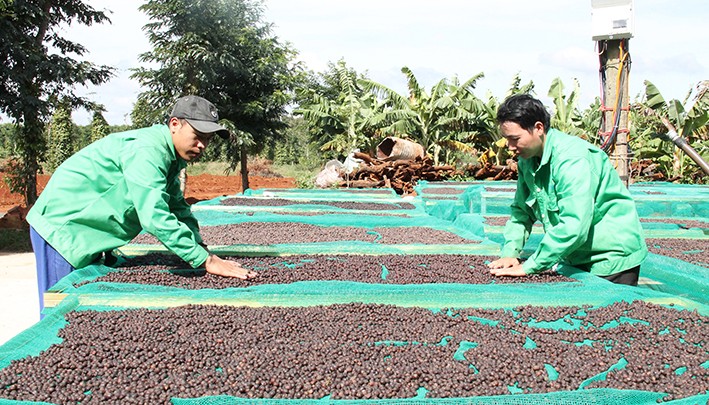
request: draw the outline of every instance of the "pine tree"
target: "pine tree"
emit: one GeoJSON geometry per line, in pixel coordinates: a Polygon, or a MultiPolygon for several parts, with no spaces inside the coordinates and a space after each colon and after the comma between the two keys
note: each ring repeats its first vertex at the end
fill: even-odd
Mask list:
{"type": "Polygon", "coordinates": [[[49,148],[46,169],[52,172],[74,153],[74,146],[72,141],[73,137],[73,123],[71,117],[71,109],[66,101],[62,101],[58,105],[54,112],[51,122],[48,129],[48,144],[49,148]]]}
{"type": "Polygon", "coordinates": [[[110,133],[110,127],[99,109],[94,111],[93,118],[91,124],[91,133],[90,142],[92,143],[104,137],[110,133]]]}

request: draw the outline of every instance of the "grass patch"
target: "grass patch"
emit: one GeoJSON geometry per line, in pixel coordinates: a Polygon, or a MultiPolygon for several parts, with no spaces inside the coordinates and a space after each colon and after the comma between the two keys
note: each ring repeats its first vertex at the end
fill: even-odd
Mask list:
{"type": "Polygon", "coordinates": [[[277,172],[286,177],[292,178],[296,179],[296,188],[315,188],[314,181],[321,169],[319,168],[312,168],[302,165],[273,165],[272,170],[277,172]]]}
{"type": "MultiPolygon", "coordinates": [[[[194,175],[207,174],[225,176],[229,167],[229,164],[224,162],[196,162],[194,163],[190,163],[187,167],[187,175],[194,175]]],[[[229,175],[238,175],[238,170],[236,171],[230,171],[229,175]]]]}
{"type": "Polygon", "coordinates": [[[29,231],[25,229],[3,229],[0,233],[0,252],[11,253],[18,253],[33,252],[29,235],[29,231]]]}
{"type": "Polygon", "coordinates": [[[285,177],[293,178],[310,177],[314,178],[320,170],[319,168],[309,168],[305,166],[301,165],[280,165],[274,164],[271,169],[285,177]]]}
{"type": "MultiPolygon", "coordinates": [[[[287,165],[271,164],[271,162],[263,159],[256,158],[249,161],[249,171],[251,175],[267,177],[274,177],[267,172],[275,173],[287,178],[304,179],[314,179],[322,168],[316,167],[314,168],[303,165],[287,165]]],[[[208,174],[221,176],[226,174],[229,167],[228,163],[222,162],[196,162],[188,165],[187,170],[188,176],[193,175],[208,174]]],[[[239,175],[238,167],[236,171],[229,171],[228,175],[232,176],[239,175]]]]}

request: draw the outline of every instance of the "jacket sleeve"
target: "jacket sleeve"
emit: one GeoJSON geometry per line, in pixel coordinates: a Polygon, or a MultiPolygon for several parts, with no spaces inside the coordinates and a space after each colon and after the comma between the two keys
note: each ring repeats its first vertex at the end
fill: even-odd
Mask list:
{"type": "Polygon", "coordinates": [[[184,195],[180,187],[179,177],[175,177],[173,181],[169,181],[167,185],[167,191],[170,197],[169,202],[170,211],[176,216],[178,220],[186,225],[194,233],[197,243],[202,243],[202,239],[199,230],[199,225],[197,220],[192,213],[190,205],[185,200],[184,195]]]}
{"type": "Polygon", "coordinates": [[[562,161],[558,167],[552,169],[551,179],[554,183],[554,190],[549,192],[550,198],[549,204],[552,209],[558,208],[559,219],[557,224],[546,230],[544,235],[536,251],[523,265],[523,269],[527,274],[536,273],[550,268],[587,241],[593,218],[594,206],[594,196],[598,183],[598,174],[592,172],[593,168],[588,159],[582,156],[575,156],[562,161]]]}
{"type": "Polygon", "coordinates": [[[195,268],[200,266],[207,260],[208,252],[198,244],[197,234],[171,211],[167,180],[168,163],[167,151],[162,151],[158,148],[148,147],[139,147],[125,153],[121,160],[122,168],[128,191],[128,198],[132,200],[134,206],[141,225],[145,231],[153,235],[169,249],[195,268]]]}
{"type": "Polygon", "coordinates": [[[523,248],[531,233],[532,227],[536,219],[531,209],[526,205],[526,201],[529,195],[529,191],[523,181],[518,181],[518,185],[516,190],[513,204],[511,206],[511,216],[505,226],[503,235],[505,242],[502,248],[500,256],[503,258],[519,258],[523,248]]]}

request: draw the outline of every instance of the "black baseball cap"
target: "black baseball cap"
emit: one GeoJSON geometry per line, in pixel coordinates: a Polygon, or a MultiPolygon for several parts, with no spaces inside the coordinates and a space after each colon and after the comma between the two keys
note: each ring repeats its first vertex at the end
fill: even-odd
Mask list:
{"type": "Polygon", "coordinates": [[[218,124],[219,119],[216,107],[209,101],[201,97],[194,95],[190,95],[179,98],[176,102],[169,117],[185,119],[193,128],[202,133],[215,133],[224,139],[229,139],[229,130],[218,124]]]}

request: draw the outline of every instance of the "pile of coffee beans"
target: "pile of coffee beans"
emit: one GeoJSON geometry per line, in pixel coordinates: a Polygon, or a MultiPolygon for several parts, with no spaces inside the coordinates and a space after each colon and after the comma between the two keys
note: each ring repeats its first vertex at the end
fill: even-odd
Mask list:
{"type": "Polygon", "coordinates": [[[709,229],[709,222],[697,220],[680,219],[666,218],[640,218],[640,222],[661,223],[665,223],[674,224],[678,225],[681,229],[689,229],[694,228],[705,229],[709,229]]]}
{"type": "Polygon", "coordinates": [[[441,201],[455,201],[459,200],[459,196],[455,195],[423,195],[422,198],[426,201],[440,200],[441,201]]]}
{"type": "MultiPolygon", "coordinates": [[[[334,211],[327,211],[319,210],[317,211],[276,211],[270,212],[270,214],[283,215],[306,216],[333,215],[342,214],[344,212],[334,211]]],[[[407,218],[411,215],[383,212],[379,212],[373,211],[370,213],[365,214],[368,216],[375,216],[398,217],[407,218]]]]}
{"type": "Polygon", "coordinates": [[[678,259],[704,267],[709,268],[709,239],[693,239],[671,238],[647,238],[646,243],[649,251],[653,253],[678,259]]]}
{"type": "Polygon", "coordinates": [[[408,202],[396,203],[361,202],[341,201],[330,201],[298,200],[293,200],[278,198],[263,198],[241,197],[233,197],[221,200],[219,204],[227,206],[266,206],[270,207],[296,205],[317,205],[332,206],[344,209],[357,210],[411,210],[416,209],[414,205],[408,202]]]}
{"type": "MultiPolygon", "coordinates": [[[[485,216],[485,224],[486,224],[490,226],[505,226],[507,222],[510,218],[509,216],[485,216]]],[[[541,222],[537,221],[532,225],[536,227],[541,227],[543,226],[541,222]]]]}
{"type": "Polygon", "coordinates": [[[422,194],[427,195],[431,194],[432,195],[457,195],[462,194],[465,190],[464,188],[446,187],[429,187],[421,190],[422,194]]]}
{"type": "Polygon", "coordinates": [[[368,188],[363,189],[355,188],[339,188],[338,191],[341,192],[346,192],[354,194],[369,194],[382,195],[386,195],[397,196],[393,189],[389,188],[374,189],[368,188]]]}
{"type": "Polygon", "coordinates": [[[473,186],[480,185],[480,182],[473,180],[469,181],[447,181],[440,183],[435,182],[431,182],[431,183],[436,184],[441,184],[455,186],[473,186]]]}
{"type": "Polygon", "coordinates": [[[191,270],[189,265],[174,255],[151,254],[130,259],[120,266],[121,271],[109,273],[90,282],[124,283],[168,286],[189,289],[218,289],[244,287],[262,284],[286,284],[301,281],[331,280],[386,284],[464,283],[469,284],[487,284],[573,282],[575,280],[551,271],[525,277],[496,277],[490,274],[487,264],[497,257],[465,255],[298,255],[282,257],[228,257],[255,271],[258,277],[246,280],[216,276],[208,273],[203,269],[191,270]]]}
{"type": "Polygon", "coordinates": [[[250,398],[314,399],[360,399],[411,398],[424,390],[427,398],[451,398],[518,393],[542,393],[577,390],[583,382],[608,370],[605,380],[591,383],[589,388],[602,387],[667,393],[666,400],[706,393],[709,370],[702,365],[709,354],[706,338],[709,334],[709,319],[694,312],[680,311],[642,302],[619,303],[599,309],[572,307],[543,308],[527,306],[511,310],[481,309],[444,309],[434,312],[421,308],[358,303],[308,307],[242,307],[193,305],[164,309],[133,309],[117,311],[77,311],[66,314],[67,325],[58,332],[63,343],[53,345],[39,355],[16,360],[0,371],[0,399],[62,403],[169,403],[171,398],[193,398],[216,395],[250,398]],[[571,329],[547,326],[543,321],[576,324],[571,329]],[[609,371],[624,360],[628,364],[619,370],[609,371]]]}
{"type": "Polygon", "coordinates": [[[490,192],[510,192],[515,193],[517,188],[513,187],[485,187],[485,191],[490,192]]]}
{"type": "MultiPolygon", "coordinates": [[[[481,241],[461,237],[451,232],[416,226],[408,227],[381,227],[369,228],[346,226],[320,226],[291,222],[246,222],[244,223],[201,227],[200,231],[203,241],[209,245],[232,245],[236,244],[265,245],[297,243],[334,242],[358,241],[385,244],[475,244],[481,241]]],[[[143,244],[159,244],[158,239],[149,234],[142,234],[134,238],[130,243],[143,244]]]]}

